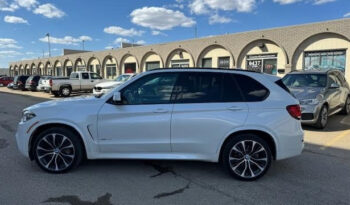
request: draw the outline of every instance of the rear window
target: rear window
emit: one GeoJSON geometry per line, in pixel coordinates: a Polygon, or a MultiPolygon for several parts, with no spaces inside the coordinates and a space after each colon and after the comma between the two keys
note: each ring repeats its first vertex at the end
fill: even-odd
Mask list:
{"type": "Polygon", "coordinates": [[[269,90],[264,86],[260,83],[252,78],[244,75],[240,75],[239,74],[235,75],[235,78],[242,91],[242,93],[244,97],[246,102],[254,102],[261,101],[265,100],[268,96],[269,94],[269,90]]]}

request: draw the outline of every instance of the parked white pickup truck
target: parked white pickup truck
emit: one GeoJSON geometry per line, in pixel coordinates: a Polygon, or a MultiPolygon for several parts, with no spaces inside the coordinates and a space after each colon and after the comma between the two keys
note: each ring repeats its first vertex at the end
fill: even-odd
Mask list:
{"type": "Polygon", "coordinates": [[[69,97],[72,92],[80,92],[84,91],[87,92],[92,92],[94,86],[99,83],[104,81],[103,78],[96,73],[92,72],[78,71],[80,72],[75,72],[71,73],[69,79],[51,79],[50,81],[51,89],[51,93],[57,96],[69,97]]]}

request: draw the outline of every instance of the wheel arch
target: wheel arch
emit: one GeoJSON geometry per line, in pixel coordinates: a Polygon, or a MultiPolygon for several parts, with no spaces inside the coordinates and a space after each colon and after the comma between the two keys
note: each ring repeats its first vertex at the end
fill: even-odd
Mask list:
{"type": "Polygon", "coordinates": [[[273,136],[267,132],[266,131],[251,129],[247,129],[249,130],[241,130],[234,132],[227,136],[222,144],[221,144],[219,152],[219,162],[221,162],[222,153],[224,149],[224,148],[229,141],[235,137],[242,134],[254,134],[266,141],[266,142],[269,146],[270,147],[273,159],[275,160],[277,155],[277,149],[276,142],[273,136]]]}
{"type": "Polygon", "coordinates": [[[75,126],[59,122],[54,122],[56,123],[46,123],[38,126],[32,133],[29,140],[28,147],[29,157],[32,161],[34,159],[33,152],[33,150],[32,150],[35,140],[41,132],[42,132],[50,128],[57,127],[64,128],[69,130],[76,134],[79,138],[83,147],[84,158],[87,158],[87,153],[86,144],[82,134],[75,126]]]}

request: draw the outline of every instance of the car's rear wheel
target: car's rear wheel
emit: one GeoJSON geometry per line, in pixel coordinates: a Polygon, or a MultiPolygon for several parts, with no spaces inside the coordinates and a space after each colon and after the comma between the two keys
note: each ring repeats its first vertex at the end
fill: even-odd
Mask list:
{"type": "Polygon", "coordinates": [[[64,128],[51,128],[41,133],[36,139],[32,150],[34,155],[35,160],[39,167],[45,171],[52,173],[62,173],[66,172],[79,165],[83,157],[83,147],[81,142],[74,132],[64,128]]]}
{"type": "Polygon", "coordinates": [[[244,180],[249,181],[255,180],[261,177],[266,173],[269,168],[271,164],[272,157],[271,150],[268,144],[263,139],[258,136],[254,134],[242,134],[232,138],[225,146],[221,156],[222,164],[225,170],[229,172],[232,176],[240,180],[244,180]]]}
{"type": "Polygon", "coordinates": [[[316,123],[315,126],[320,129],[324,129],[327,125],[328,121],[328,109],[326,105],[323,105],[321,109],[316,123]]]}
{"type": "Polygon", "coordinates": [[[343,114],[348,115],[350,112],[350,96],[348,96],[346,100],[345,104],[341,112],[343,114]]]}
{"type": "Polygon", "coordinates": [[[71,93],[71,88],[69,87],[62,87],[60,90],[60,95],[64,97],[69,97],[71,93]]]}

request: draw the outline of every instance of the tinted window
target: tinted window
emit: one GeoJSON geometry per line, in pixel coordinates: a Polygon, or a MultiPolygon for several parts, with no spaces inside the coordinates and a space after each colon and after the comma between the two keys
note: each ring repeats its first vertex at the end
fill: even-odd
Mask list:
{"type": "Polygon", "coordinates": [[[223,88],[223,92],[222,101],[225,102],[241,102],[243,101],[241,93],[237,85],[237,83],[235,80],[234,74],[224,74],[223,88]]]}
{"type": "Polygon", "coordinates": [[[123,104],[135,105],[142,104],[163,104],[170,103],[173,89],[175,83],[177,79],[178,74],[174,73],[159,73],[145,76],[123,89],[122,92],[123,104]]]}
{"type": "Polygon", "coordinates": [[[222,85],[222,74],[216,73],[194,73],[186,72],[180,74],[179,82],[176,87],[180,90],[177,96],[177,102],[182,103],[195,103],[216,102],[222,102],[222,89],[221,91],[222,85]]]}
{"type": "Polygon", "coordinates": [[[235,78],[242,91],[244,98],[245,96],[245,101],[250,102],[262,101],[267,97],[269,93],[268,89],[258,82],[250,77],[243,75],[235,75],[235,78]]]}
{"type": "Polygon", "coordinates": [[[82,79],[89,79],[89,74],[87,73],[82,73],[82,79]]]}

